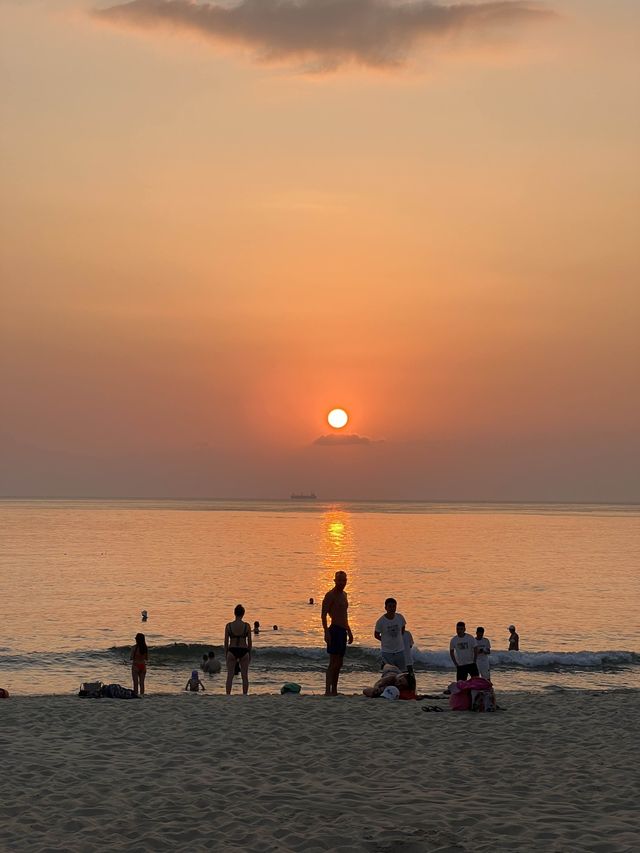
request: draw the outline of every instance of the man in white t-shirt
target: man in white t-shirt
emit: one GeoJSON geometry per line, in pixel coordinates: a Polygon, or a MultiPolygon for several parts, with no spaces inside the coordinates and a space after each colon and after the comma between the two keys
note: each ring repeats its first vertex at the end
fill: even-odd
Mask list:
{"type": "Polygon", "coordinates": [[[405,671],[407,664],[405,651],[404,636],[406,621],[402,615],[396,612],[397,604],[395,598],[386,598],[385,603],[385,613],[375,623],[374,636],[381,644],[381,650],[382,664],[388,663],[397,666],[401,671],[405,671]]]}
{"type": "Polygon", "coordinates": [[[489,656],[491,652],[490,640],[484,636],[484,627],[477,627],[476,632],[476,641],[478,653],[476,661],[480,675],[485,679],[490,680],[490,669],[489,656]]]}
{"type": "Polygon", "coordinates": [[[476,660],[478,651],[476,641],[474,637],[466,633],[466,627],[464,622],[460,621],[456,625],[456,635],[450,640],[450,656],[457,670],[457,680],[465,681],[468,677],[479,676],[476,660]]]}

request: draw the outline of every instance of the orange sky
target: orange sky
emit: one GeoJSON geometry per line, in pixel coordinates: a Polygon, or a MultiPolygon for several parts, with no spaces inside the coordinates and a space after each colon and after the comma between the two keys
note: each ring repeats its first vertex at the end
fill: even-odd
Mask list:
{"type": "MultiPolygon", "coordinates": [[[[632,0],[546,3],[556,15],[477,27],[472,17],[453,33],[434,31],[427,3],[419,39],[414,25],[394,41],[391,65],[388,16],[368,43],[355,36],[347,52],[335,50],[331,18],[321,39],[300,24],[283,45],[278,28],[261,16],[251,31],[231,35],[157,26],[158,0],[152,22],[97,16],[110,2],[0,2],[2,40],[0,270],[2,277],[0,495],[286,496],[291,490],[314,489],[323,497],[473,499],[640,500],[639,296],[640,130],[639,6],[632,0]],[[350,409],[350,430],[371,442],[335,448],[314,445],[334,404],[350,409]],[[277,48],[276,61],[264,62],[265,51],[277,48]]],[[[363,0],[379,11],[385,0],[363,0]]]]}

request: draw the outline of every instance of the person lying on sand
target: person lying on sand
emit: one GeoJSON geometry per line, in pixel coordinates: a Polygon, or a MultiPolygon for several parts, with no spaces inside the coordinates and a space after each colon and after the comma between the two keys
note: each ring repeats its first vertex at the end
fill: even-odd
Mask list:
{"type": "Polygon", "coordinates": [[[412,673],[405,672],[401,672],[398,667],[388,664],[384,667],[382,677],[371,687],[363,688],[363,694],[370,698],[376,698],[380,696],[386,687],[391,686],[397,687],[401,694],[405,694],[407,698],[414,698],[416,685],[415,678],[412,673]]]}

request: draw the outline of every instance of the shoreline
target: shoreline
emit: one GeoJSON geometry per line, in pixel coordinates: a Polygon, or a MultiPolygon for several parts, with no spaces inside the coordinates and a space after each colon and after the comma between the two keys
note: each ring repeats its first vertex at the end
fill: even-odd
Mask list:
{"type": "MultiPolygon", "coordinates": [[[[640,702],[640,687],[623,685],[598,687],[562,686],[551,684],[545,686],[526,689],[519,687],[507,689],[493,683],[496,694],[508,701],[524,697],[536,698],[568,694],[588,695],[615,694],[637,694],[640,702]]],[[[64,692],[49,692],[27,693],[9,691],[9,700],[14,701],[52,699],[81,699],[77,689],[64,692]]],[[[224,680],[215,682],[218,689],[201,691],[195,694],[206,700],[213,699],[223,700],[242,695],[241,683],[238,676],[234,681],[234,685],[231,697],[225,694],[224,680]]],[[[179,698],[184,695],[194,695],[182,688],[170,689],[158,689],[148,684],[147,692],[141,698],[148,701],[157,698],[179,698]]],[[[250,683],[248,698],[281,697],[280,689],[275,688],[256,689],[250,683]]],[[[429,698],[447,700],[449,695],[435,685],[431,688],[418,689],[418,693],[429,698]]],[[[324,698],[324,685],[318,684],[317,689],[303,688],[299,696],[309,699],[324,698]]],[[[362,690],[351,690],[349,686],[339,690],[338,696],[346,699],[359,698],[363,696],[362,690]]],[[[364,686],[374,683],[380,674],[374,673],[364,686]]],[[[131,681],[119,685],[126,688],[131,688],[131,681]]],[[[0,686],[7,689],[3,682],[0,686]]],[[[424,700],[418,699],[418,704],[424,700]]]]}
{"type": "Polygon", "coordinates": [[[139,701],[81,699],[75,696],[16,696],[0,702],[0,740],[6,757],[0,791],[0,849],[39,851],[226,849],[230,851],[426,851],[585,851],[623,853],[637,844],[637,731],[640,714],[640,689],[622,688],[613,691],[573,690],[497,695],[506,711],[493,714],[423,713],[424,702],[391,702],[355,696],[324,697],[253,694],[247,697],[151,695],[139,701]]]}

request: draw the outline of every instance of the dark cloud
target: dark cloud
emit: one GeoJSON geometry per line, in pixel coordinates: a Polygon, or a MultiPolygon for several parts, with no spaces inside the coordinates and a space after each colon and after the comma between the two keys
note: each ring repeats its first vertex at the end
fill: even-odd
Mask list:
{"type": "Polygon", "coordinates": [[[324,446],[347,445],[368,445],[372,443],[371,439],[365,436],[361,436],[357,434],[329,434],[319,436],[312,444],[324,446]]]}
{"type": "Polygon", "coordinates": [[[134,0],[112,6],[93,12],[99,19],[121,25],[148,28],[162,25],[198,33],[213,40],[250,49],[262,62],[301,62],[318,70],[331,70],[347,63],[384,67],[402,64],[412,51],[429,40],[446,38],[468,31],[490,30],[549,18],[554,14],[537,3],[524,0],[504,0],[497,2],[436,3],[431,0],[409,0],[405,2],[390,0],[240,0],[236,4],[200,3],[193,0],[134,0]]]}

